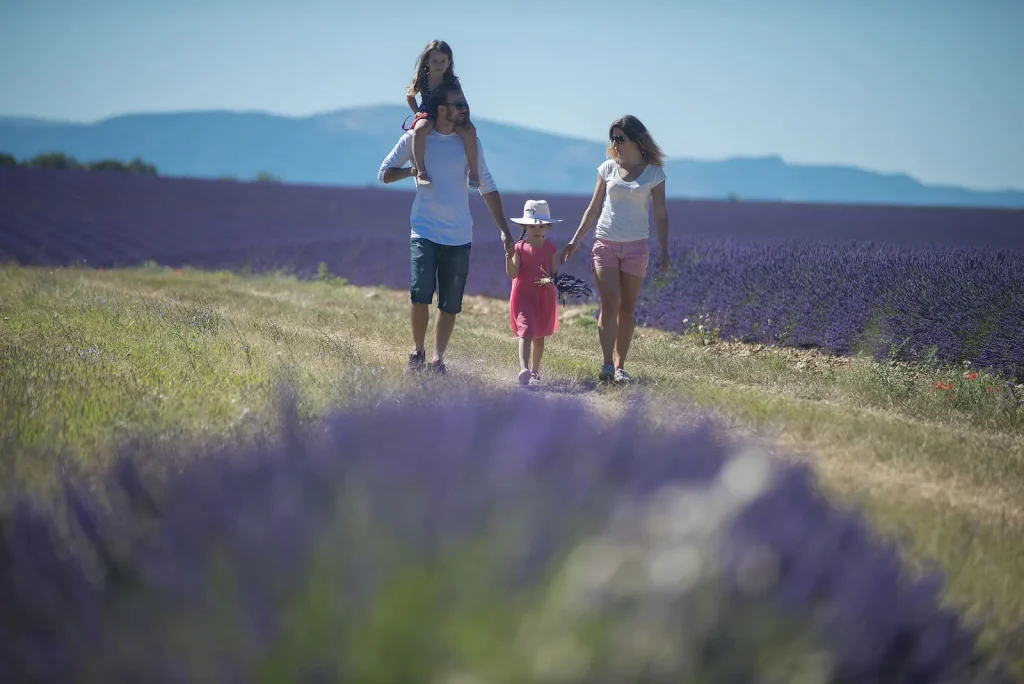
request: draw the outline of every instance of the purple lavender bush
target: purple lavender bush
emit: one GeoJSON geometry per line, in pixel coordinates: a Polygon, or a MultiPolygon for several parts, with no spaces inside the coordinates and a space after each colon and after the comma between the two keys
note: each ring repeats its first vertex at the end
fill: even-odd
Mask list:
{"type": "Polygon", "coordinates": [[[931,357],[946,364],[970,361],[973,365],[1024,379],[1024,252],[960,247],[913,248],[863,243],[703,240],[694,239],[673,243],[673,278],[666,280],[650,276],[640,299],[638,319],[648,325],[686,333],[687,323],[706,313],[719,328],[721,338],[748,342],[823,348],[841,356],[864,350],[881,359],[896,351],[907,361],[931,357]]]}
{"type": "MultiPolygon", "coordinates": [[[[649,325],[680,332],[701,314],[710,314],[725,337],[761,343],[823,348],[842,355],[864,350],[883,357],[895,349],[908,360],[930,355],[949,363],[967,362],[1024,379],[1024,211],[671,200],[669,213],[682,223],[671,231],[675,278],[660,288],[652,272],[639,315],[649,325]]],[[[149,260],[168,266],[292,273],[301,278],[314,278],[321,264],[353,285],[408,289],[408,216],[413,193],[373,188],[363,189],[220,181],[18,168],[0,171],[0,260],[32,265],[137,266],[149,260]]],[[[466,293],[505,299],[510,294],[501,246],[484,203],[477,197],[470,199],[477,235],[466,293]]],[[[583,215],[587,197],[551,197],[552,206],[563,216],[583,215]]],[[[559,270],[594,285],[585,249],[559,270]]],[[[550,237],[562,247],[573,231],[572,221],[554,230],[550,237]]],[[[505,208],[519,205],[527,197],[505,196],[505,208]]]]}
{"type": "Polygon", "coordinates": [[[820,494],[807,469],[728,444],[708,425],[672,432],[654,430],[638,412],[609,424],[577,404],[529,396],[484,396],[471,393],[444,401],[404,398],[394,404],[355,408],[303,426],[289,409],[281,435],[254,445],[230,445],[184,459],[173,451],[125,454],[98,490],[70,480],[62,516],[23,496],[10,497],[0,536],[0,682],[458,682],[999,682],[1007,680],[978,654],[976,631],[940,603],[941,577],[908,577],[895,546],[877,538],[859,514],[836,507],[820,494]],[[156,481],[149,466],[184,463],[156,481]]]}

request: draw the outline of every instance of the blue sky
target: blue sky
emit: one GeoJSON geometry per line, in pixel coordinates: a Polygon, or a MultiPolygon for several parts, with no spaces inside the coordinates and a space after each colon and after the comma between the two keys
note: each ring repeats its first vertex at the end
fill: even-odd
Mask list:
{"type": "Polygon", "coordinates": [[[350,106],[404,102],[404,90],[420,48],[435,36],[449,41],[476,117],[602,140],[610,120],[626,112],[640,116],[669,155],[701,158],[777,154],[792,162],[849,164],[887,172],[906,172],[926,182],[985,188],[1024,187],[1024,0],[737,0],[609,2],[602,0],[485,0],[478,2],[307,0],[0,0],[0,114],[87,121],[128,112],[212,109],[260,110],[298,116],[350,106]]]}

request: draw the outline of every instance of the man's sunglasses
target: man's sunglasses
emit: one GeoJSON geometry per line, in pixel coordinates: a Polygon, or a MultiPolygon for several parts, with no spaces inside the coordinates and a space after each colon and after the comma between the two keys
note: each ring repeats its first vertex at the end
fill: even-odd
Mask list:
{"type": "Polygon", "coordinates": [[[460,110],[467,109],[469,104],[465,101],[458,101],[456,102],[449,102],[445,103],[445,106],[456,108],[460,110]]]}

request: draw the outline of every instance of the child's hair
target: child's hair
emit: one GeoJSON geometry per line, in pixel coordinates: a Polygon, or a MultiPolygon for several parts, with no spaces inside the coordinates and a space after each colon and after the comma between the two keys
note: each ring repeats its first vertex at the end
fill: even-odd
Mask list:
{"type": "Polygon", "coordinates": [[[444,40],[432,40],[426,46],[417,59],[414,75],[407,89],[408,96],[413,97],[422,91],[426,83],[426,79],[429,68],[427,61],[431,52],[438,49],[448,57],[449,64],[444,76],[445,81],[454,81],[454,60],[451,48],[444,40]]]}
{"type": "MultiPolygon", "coordinates": [[[[609,139],[611,138],[612,132],[615,128],[621,129],[630,140],[637,143],[645,161],[659,167],[664,167],[664,154],[644,125],[636,116],[626,115],[613,121],[609,128],[609,139]]],[[[609,144],[606,152],[609,158],[616,158],[614,146],[609,144]]]]}
{"type": "MultiPolygon", "coordinates": [[[[524,225],[522,231],[521,235],[518,241],[521,242],[524,240],[528,229],[526,225],[524,225]]],[[[548,223],[549,224],[545,224],[550,228],[552,224],[548,223]]]]}

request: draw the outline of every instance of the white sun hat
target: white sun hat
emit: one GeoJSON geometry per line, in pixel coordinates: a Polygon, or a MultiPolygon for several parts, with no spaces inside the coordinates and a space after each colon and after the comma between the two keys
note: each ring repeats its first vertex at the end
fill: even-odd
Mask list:
{"type": "Polygon", "coordinates": [[[518,218],[511,218],[510,220],[518,224],[525,225],[529,225],[545,223],[557,223],[563,221],[560,219],[552,219],[550,213],[550,209],[546,200],[527,200],[524,205],[523,216],[518,218]]]}

